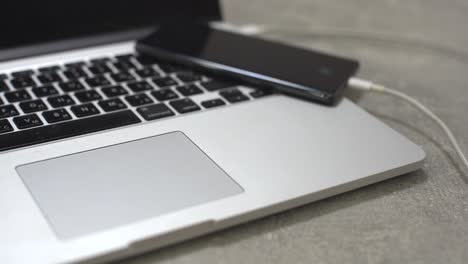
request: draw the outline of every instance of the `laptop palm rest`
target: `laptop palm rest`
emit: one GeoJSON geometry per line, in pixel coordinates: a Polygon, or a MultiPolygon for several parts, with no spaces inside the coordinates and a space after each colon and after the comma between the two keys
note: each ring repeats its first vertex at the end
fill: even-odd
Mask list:
{"type": "Polygon", "coordinates": [[[243,192],[242,188],[235,182],[188,138],[181,132],[166,134],[71,155],[24,165],[17,167],[17,171],[52,228],[59,239],[70,239],[147,219],[197,205],[235,195],[243,192]]]}

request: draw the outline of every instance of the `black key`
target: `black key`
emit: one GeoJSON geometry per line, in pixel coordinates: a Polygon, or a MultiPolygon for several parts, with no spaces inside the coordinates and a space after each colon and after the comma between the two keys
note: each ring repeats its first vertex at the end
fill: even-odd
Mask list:
{"type": "Polygon", "coordinates": [[[81,68],[87,64],[83,61],[76,61],[78,62],[74,62],[65,64],[65,68],[66,67],[70,69],[77,69],[81,68]]]}
{"type": "Polygon", "coordinates": [[[19,90],[21,91],[17,91],[9,92],[5,93],[5,98],[11,103],[23,101],[30,100],[31,98],[30,94],[25,90],[19,90]]]}
{"type": "Polygon", "coordinates": [[[69,81],[71,82],[60,83],[59,86],[64,92],[69,93],[67,92],[72,92],[82,90],[86,89],[85,88],[85,87],[81,82],[77,81],[69,81]]]}
{"type": "Polygon", "coordinates": [[[16,106],[10,105],[6,105],[4,106],[0,106],[0,119],[6,118],[19,115],[19,113],[15,107],[16,106]]]}
{"type": "Polygon", "coordinates": [[[141,106],[141,105],[153,103],[153,100],[149,98],[146,94],[135,94],[137,95],[133,95],[125,97],[125,98],[130,105],[135,106],[141,106]]]}
{"type": "Polygon", "coordinates": [[[21,116],[13,118],[13,121],[19,129],[23,129],[35,127],[43,125],[43,123],[40,119],[36,114],[33,114],[29,115],[21,116]]]}
{"type": "Polygon", "coordinates": [[[236,89],[228,89],[230,90],[225,90],[220,92],[220,95],[225,98],[228,102],[233,103],[242,102],[240,101],[245,101],[249,100],[249,98],[236,89]]]}
{"type": "Polygon", "coordinates": [[[135,71],[138,76],[142,78],[155,77],[159,77],[160,75],[157,71],[150,67],[145,67],[145,68],[138,70],[135,71]]]}
{"type": "Polygon", "coordinates": [[[120,61],[129,61],[133,58],[135,58],[135,55],[133,54],[121,54],[123,55],[119,55],[115,56],[116,59],[120,61]]]}
{"type": "Polygon", "coordinates": [[[8,75],[6,74],[0,74],[0,80],[4,80],[8,78],[8,75]]]}
{"type": "Polygon", "coordinates": [[[4,103],[2,99],[0,97],[0,105],[3,105],[4,103]]]}
{"type": "Polygon", "coordinates": [[[250,93],[250,95],[254,98],[258,98],[266,96],[273,94],[273,92],[269,90],[257,89],[259,90],[256,90],[250,93]]]}
{"type": "Polygon", "coordinates": [[[202,106],[206,108],[212,108],[224,105],[227,104],[221,99],[211,99],[213,100],[208,100],[201,103],[202,106]]]}
{"type": "Polygon", "coordinates": [[[148,56],[140,56],[136,57],[136,59],[141,65],[146,66],[154,65],[158,63],[158,61],[152,57],[148,56]]]}
{"type": "Polygon", "coordinates": [[[181,69],[180,67],[168,64],[163,64],[159,65],[159,68],[164,71],[164,72],[170,74],[168,73],[173,73],[177,72],[182,71],[182,67],[181,69]]]}
{"type": "Polygon", "coordinates": [[[153,79],[153,81],[157,86],[162,87],[172,86],[177,85],[177,82],[173,79],[170,77],[165,77],[163,78],[157,78],[153,79]]]}
{"type": "Polygon", "coordinates": [[[111,84],[109,80],[104,76],[97,76],[95,77],[86,79],[87,84],[91,86],[91,87],[106,86],[111,84]]]}
{"type": "Polygon", "coordinates": [[[88,77],[88,73],[87,75],[81,68],[69,68],[69,69],[63,72],[63,73],[67,78],[69,80],[75,80],[80,78],[84,78],[88,77]]]}
{"type": "Polygon", "coordinates": [[[10,90],[8,86],[4,81],[0,81],[0,92],[7,91],[9,91],[10,90]]]}
{"type": "Polygon", "coordinates": [[[169,109],[165,104],[162,103],[158,104],[141,107],[137,109],[138,113],[146,120],[148,121],[173,116],[175,115],[174,112],[169,109]]]}
{"type": "Polygon", "coordinates": [[[177,87],[177,89],[181,94],[185,96],[189,96],[203,93],[203,92],[200,88],[193,84],[192,85],[188,85],[179,87],[177,87]]]}
{"type": "Polygon", "coordinates": [[[106,87],[101,89],[101,90],[106,96],[110,98],[110,97],[114,97],[128,94],[128,91],[126,90],[121,86],[109,86],[111,87],[106,87]]]}
{"type": "Polygon", "coordinates": [[[149,83],[145,81],[140,81],[142,82],[137,82],[128,84],[128,86],[132,91],[136,93],[145,91],[150,90],[154,89],[153,88],[149,83]]]}
{"type": "Polygon", "coordinates": [[[48,84],[56,82],[60,82],[63,81],[61,77],[56,73],[45,73],[43,74],[37,76],[37,77],[39,81],[43,84],[48,84]]]}
{"type": "Polygon", "coordinates": [[[15,77],[17,78],[11,80],[11,85],[17,89],[22,89],[27,87],[36,85],[36,84],[32,78],[27,76],[23,76],[19,77],[15,77]]]}
{"type": "Polygon", "coordinates": [[[0,120],[0,134],[1,134],[13,131],[13,127],[11,125],[8,120],[4,119],[6,120],[0,120]]]}
{"type": "Polygon", "coordinates": [[[94,66],[90,67],[89,68],[90,72],[91,72],[96,75],[99,75],[107,73],[111,73],[112,71],[107,65],[103,64],[95,64],[94,66]]]}
{"type": "Polygon", "coordinates": [[[28,146],[52,141],[71,137],[124,126],[134,124],[141,122],[139,118],[131,111],[127,110],[93,117],[55,124],[18,132],[6,134],[0,136],[0,151],[3,151],[28,146]]]}
{"type": "Polygon", "coordinates": [[[38,72],[45,73],[50,73],[59,71],[61,68],[61,67],[57,65],[53,65],[53,66],[42,67],[38,69],[40,71],[38,72]]]}
{"type": "Polygon", "coordinates": [[[91,103],[87,104],[79,105],[71,107],[71,111],[78,117],[85,117],[99,114],[101,112],[91,103]]]}
{"type": "Polygon", "coordinates": [[[134,81],[135,79],[135,77],[128,72],[118,72],[120,73],[112,74],[111,77],[114,81],[118,83],[123,82],[134,81]]]}
{"type": "Polygon", "coordinates": [[[178,73],[176,76],[183,82],[187,82],[185,83],[199,81],[202,79],[202,76],[198,74],[190,72],[184,72],[182,73],[178,73]]]}
{"type": "Polygon", "coordinates": [[[69,114],[67,110],[63,109],[56,109],[58,110],[54,110],[43,112],[42,114],[48,123],[55,123],[73,119],[72,118],[70,114],[69,114]]]}
{"type": "Polygon", "coordinates": [[[158,101],[162,101],[171,100],[179,98],[179,96],[169,88],[165,88],[151,93],[153,97],[155,97],[158,101]]]}
{"type": "Polygon", "coordinates": [[[20,108],[22,109],[24,113],[29,113],[47,110],[47,107],[42,100],[33,100],[31,101],[23,102],[19,104],[20,108]]]}
{"type": "Polygon", "coordinates": [[[113,66],[117,69],[121,71],[126,71],[130,69],[136,68],[135,64],[134,64],[130,61],[119,61],[114,63],[113,62],[113,66]]]}
{"type": "Polygon", "coordinates": [[[178,100],[170,102],[170,105],[180,113],[182,114],[185,113],[201,110],[201,108],[189,98],[185,98],[185,99],[178,100]]]}
{"type": "Polygon", "coordinates": [[[68,95],[64,95],[60,96],[50,97],[48,100],[49,103],[52,107],[57,108],[72,105],[76,104],[75,103],[75,101],[68,95]]]}
{"type": "Polygon", "coordinates": [[[90,62],[94,65],[106,64],[106,63],[111,61],[112,60],[108,57],[101,57],[103,58],[98,58],[90,60],[90,62]]]}
{"type": "Polygon", "coordinates": [[[84,91],[75,93],[75,97],[81,102],[83,103],[92,101],[97,100],[101,100],[102,98],[102,96],[94,90],[86,90],[88,91],[84,91]]]}
{"type": "Polygon", "coordinates": [[[32,70],[22,70],[24,71],[19,71],[11,73],[11,74],[14,78],[21,77],[28,77],[34,74],[34,71],[32,70]]]}
{"type": "Polygon", "coordinates": [[[51,85],[47,85],[45,86],[37,87],[32,89],[33,93],[37,96],[35,97],[46,97],[58,94],[58,92],[56,88],[55,88],[51,85]]]}
{"type": "Polygon", "coordinates": [[[99,105],[104,111],[109,112],[125,109],[128,107],[119,99],[117,98],[115,99],[111,99],[99,102],[99,105]]]}
{"type": "Polygon", "coordinates": [[[211,81],[200,84],[207,90],[210,91],[215,91],[220,90],[226,88],[233,87],[237,86],[237,85],[224,81],[213,80],[211,81]]]}

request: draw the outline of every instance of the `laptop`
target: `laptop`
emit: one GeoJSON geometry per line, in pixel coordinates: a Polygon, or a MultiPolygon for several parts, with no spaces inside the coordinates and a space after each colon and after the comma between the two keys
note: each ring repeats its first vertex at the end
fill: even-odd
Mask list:
{"type": "Polygon", "coordinates": [[[190,69],[162,63],[134,53],[134,40],[147,35],[154,26],[166,20],[222,21],[221,7],[217,0],[193,1],[183,0],[161,1],[144,0],[96,1],[65,1],[52,0],[31,2],[11,1],[2,4],[3,14],[0,18],[4,27],[0,44],[0,217],[0,257],[3,263],[54,263],[103,262],[131,256],[235,225],[413,171],[421,167],[425,154],[420,148],[345,98],[334,107],[327,107],[231,83],[198,73],[190,69]]]}

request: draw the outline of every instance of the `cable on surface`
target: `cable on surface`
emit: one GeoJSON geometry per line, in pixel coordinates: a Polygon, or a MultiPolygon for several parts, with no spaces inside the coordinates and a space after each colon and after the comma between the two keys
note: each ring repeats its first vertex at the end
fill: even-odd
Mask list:
{"type": "Polygon", "coordinates": [[[464,166],[468,171],[468,161],[451,130],[440,118],[424,105],[414,98],[404,93],[391,88],[386,87],[382,85],[373,83],[369,81],[356,78],[351,78],[348,83],[349,87],[355,89],[363,91],[368,91],[388,94],[402,99],[411,104],[427,115],[429,117],[437,124],[438,124],[448,137],[452,145],[464,166]]]}

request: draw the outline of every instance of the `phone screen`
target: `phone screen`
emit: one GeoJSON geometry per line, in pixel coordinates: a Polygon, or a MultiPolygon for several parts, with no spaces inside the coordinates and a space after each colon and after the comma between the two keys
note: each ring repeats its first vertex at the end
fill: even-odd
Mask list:
{"type": "Polygon", "coordinates": [[[232,77],[236,74],[247,76],[253,79],[262,80],[302,89],[321,91],[329,97],[334,97],[346,85],[347,81],[358,69],[358,62],[353,60],[330,55],[257,38],[226,31],[214,29],[207,25],[199,24],[189,24],[185,25],[169,25],[163,26],[152,35],[140,41],[137,46],[138,51],[171,60],[175,62],[197,64],[196,61],[208,62],[212,68],[221,68],[217,70],[230,72],[232,77]]]}

